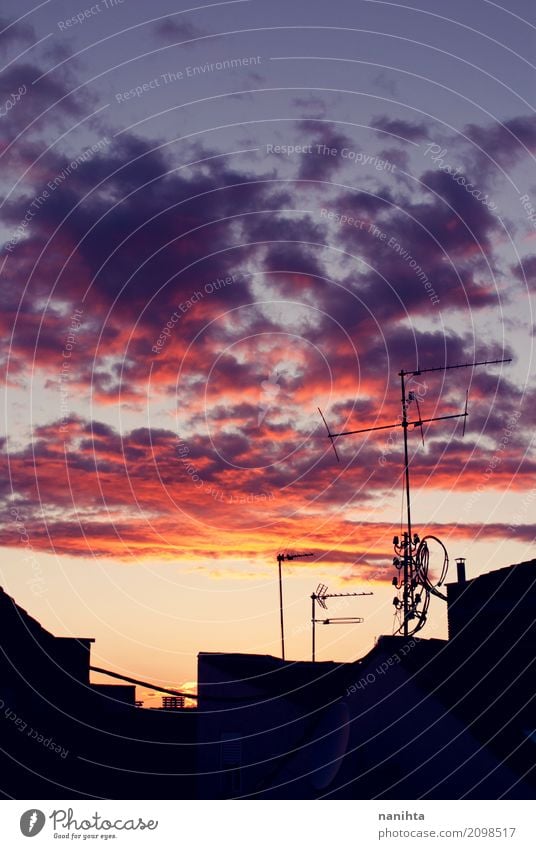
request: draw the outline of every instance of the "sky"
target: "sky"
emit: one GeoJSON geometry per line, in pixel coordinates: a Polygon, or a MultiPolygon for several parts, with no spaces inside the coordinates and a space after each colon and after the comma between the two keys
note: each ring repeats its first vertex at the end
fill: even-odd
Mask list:
{"type": "MultiPolygon", "coordinates": [[[[372,597],[330,601],[329,615],[364,617],[362,626],[318,629],[318,659],[353,660],[393,629],[392,538],[406,518],[402,497],[403,454],[401,428],[338,438],[336,460],[317,409],[335,432],[398,423],[400,415],[400,372],[485,360],[512,360],[504,364],[428,373],[409,378],[411,416],[429,418],[462,413],[468,393],[468,423],[452,419],[409,431],[413,522],[420,535],[435,534],[446,544],[451,559],[466,556],[468,577],[534,557],[535,452],[534,305],[536,245],[535,15],[529,0],[403,4],[373,0],[321,2],[249,0],[203,4],[102,0],[88,7],[74,2],[4,0],[0,25],[0,259],[3,391],[0,584],[41,623],[58,635],[94,636],[93,663],[165,687],[193,688],[198,651],[280,652],[276,554],[298,552],[312,555],[283,564],[287,655],[296,660],[310,657],[310,595],[321,581],[334,592],[374,592],[372,597]]],[[[436,601],[422,636],[446,636],[444,604],[436,601]]],[[[441,569],[440,550],[432,544],[432,571],[441,569]]],[[[159,696],[143,689],[146,706],[159,705],[159,696]]]]}

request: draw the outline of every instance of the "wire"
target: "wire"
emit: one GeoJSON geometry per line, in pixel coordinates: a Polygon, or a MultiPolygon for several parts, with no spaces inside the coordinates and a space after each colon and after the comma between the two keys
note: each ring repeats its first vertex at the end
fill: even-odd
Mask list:
{"type": "Polygon", "coordinates": [[[446,595],[438,589],[446,580],[449,564],[449,557],[445,546],[441,540],[433,535],[427,535],[419,542],[415,552],[411,557],[413,567],[411,581],[409,585],[402,584],[401,588],[407,600],[407,619],[403,615],[404,603],[398,599],[396,612],[400,617],[400,625],[394,633],[402,632],[404,626],[408,626],[408,635],[413,635],[422,629],[426,623],[432,594],[441,599],[446,601],[446,595]],[[443,562],[439,579],[435,583],[430,577],[429,573],[430,557],[429,540],[436,542],[443,551],[443,562]]]}
{"type": "Polygon", "coordinates": [[[438,587],[442,586],[446,578],[449,566],[449,560],[448,553],[445,546],[441,540],[433,535],[428,535],[421,540],[415,555],[416,576],[419,582],[428,589],[428,591],[443,600],[446,600],[446,595],[438,590],[438,587]],[[430,580],[429,573],[429,566],[430,554],[427,540],[433,540],[440,546],[443,551],[443,563],[440,576],[438,580],[435,584],[430,580]]]}

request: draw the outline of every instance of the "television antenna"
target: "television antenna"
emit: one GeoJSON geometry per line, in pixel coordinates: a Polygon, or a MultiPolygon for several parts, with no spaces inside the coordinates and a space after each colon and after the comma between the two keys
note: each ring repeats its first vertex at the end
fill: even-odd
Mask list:
{"type": "Polygon", "coordinates": [[[322,619],[316,619],[316,603],[323,609],[327,611],[327,606],[326,599],[344,597],[369,596],[374,594],[371,592],[357,592],[335,593],[328,593],[328,587],[324,584],[319,584],[311,596],[312,604],[311,624],[312,626],[312,661],[315,662],[316,654],[316,635],[315,628],[316,624],[322,624],[326,625],[335,624],[359,624],[363,623],[364,619],[360,617],[333,617],[322,619]]]}
{"type": "Polygon", "coordinates": [[[282,659],[285,660],[284,619],[283,597],[282,574],[282,562],[287,561],[291,561],[298,558],[314,556],[312,553],[278,553],[277,556],[278,568],[279,590],[280,625],[281,633],[281,651],[282,659]]]}
{"type": "Polygon", "coordinates": [[[392,602],[403,620],[394,633],[401,632],[406,637],[419,631],[425,625],[431,594],[446,601],[446,596],[438,588],[444,582],[448,568],[448,555],[445,547],[439,539],[429,534],[421,540],[412,530],[410,487],[410,469],[408,447],[408,427],[419,428],[424,443],[423,424],[450,419],[464,418],[463,436],[468,412],[468,392],[466,392],[465,407],[464,412],[422,419],[416,394],[412,392],[406,393],[406,378],[419,376],[426,373],[443,372],[458,369],[512,362],[512,358],[478,361],[413,370],[401,370],[398,374],[401,381],[401,420],[397,423],[377,426],[335,433],[331,432],[324,416],[318,407],[338,463],[340,460],[334,443],[337,438],[350,435],[401,427],[403,431],[404,453],[404,482],[406,498],[407,526],[401,542],[398,536],[394,536],[393,543],[395,554],[393,564],[399,572],[393,579],[393,584],[400,593],[392,602]],[[442,547],[444,554],[444,562],[439,580],[434,585],[428,576],[429,553],[428,540],[434,540],[442,547]],[[418,419],[411,421],[408,417],[408,407],[413,400],[417,403],[418,419]]]}

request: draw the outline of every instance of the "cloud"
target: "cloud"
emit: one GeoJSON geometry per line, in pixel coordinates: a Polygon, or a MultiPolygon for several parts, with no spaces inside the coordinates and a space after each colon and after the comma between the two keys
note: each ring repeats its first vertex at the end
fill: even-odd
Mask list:
{"type": "MultiPolygon", "coordinates": [[[[260,424],[257,416],[263,393],[258,382],[255,403],[233,402],[232,388],[250,376],[236,372],[237,362],[224,364],[218,379],[218,395],[226,401],[221,407],[210,398],[210,416],[204,431],[184,423],[179,432],[159,427],[139,427],[121,433],[107,424],[74,416],[34,428],[32,443],[15,450],[4,444],[2,497],[5,507],[0,540],[6,546],[18,545],[18,531],[9,514],[9,505],[15,503],[35,550],[56,551],[77,556],[109,556],[129,560],[147,557],[196,559],[230,556],[261,557],[280,539],[302,539],[326,563],[346,563],[357,556],[369,560],[382,552],[393,526],[365,518],[400,493],[401,478],[400,437],[389,443],[385,431],[337,441],[342,465],[336,465],[320,421],[299,416],[299,407],[313,408],[318,391],[282,376],[280,394],[260,424]]],[[[504,441],[505,419],[482,420],[488,397],[500,390],[492,377],[483,375],[475,383],[471,405],[471,428],[486,434],[482,446],[473,438],[470,455],[454,426],[428,429],[426,452],[412,442],[412,478],[414,486],[467,493],[511,489],[523,494],[535,473],[536,463],[528,457],[520,464],[519,444],[530,431],[531,414],[529,408],[504,441]],[[489,475],[490,457],[498,457],[489,475]],[[493,434],[497,443],[488,447],[493,434]]],[[[391,398],[382,409],[374,402],[361,402],[355,410],[340,405],[325,410],[334,431],[397,421],[396,405],[391,398]]],[[[423,415],[437,415],[438,395],[418,377],[423,415]]],[[[456,536],[470,533],[463,523],[451,531],[456,536]]],[[[258,363],[255,380],[259,381],[266,369],[258,363]]],[[[444,401],[439,414],[450,412],[444,401]]],[[[521,521],[518,536],[524,534],[521,521]]]]}
{"type": "Polygon", "coordinates": [[[0,16],[0,51],[4,54],[10,45],[15,44],[31,44],[35,38],[35,32],[32,26],[25,21],[14,21],[0,16]]]}
{"type": "MultiPolygon", "coordinates": [[[[396,423],[399,413],[398,370],[504,355],[494,336],[473,338],[464,319],[489,315],[508,298],[495,282],[508,274],[522,280],[520,266],[506,266],[497,249],[498,219],[447,174],[431,166],[413,184],[369,163],[375,156],[403,167],[408,161],[406,150],[385,150],[386,132],[416,142],[430,137],[428,125],[381,116],[375,120],[367,164],[317,152],[317,147],[361,150],[337,125],[314,119],[324,108],[318,98],[295,101],[310,117],[295,123],[296,142],[311,143],[314,152],[297,157],[228,156],[205,144],[162,145],[149,137],[126,130],[71,169],[72,155],[58,145],[45,152],[39,133],[56,133],[57,121],[74,122],[88,114],[92,100],[71,97],[67,76],[57,73],[45,76],[18,106],[15,130],[39,119],[6,156],[8,169],[29,170],[24,182],[3,206],[3,228],[12,234],[44,189],[50,188],[13,251],[3,250],[5,281],[0,329],[13,381],[43,397],[52,421],[39,421],[25,443],[3,443],[3,496],[7,507],[14,493],[35,549],[84,556],[181,559],[264,558],[284,539],[302,540],[322,563],[359,564],[365,574],[378,577],[392,525],[374,521],[399,495],[401,479],[400,445],[388,444],[385,431],[337,441],[342,464],[337,466],[316,410],[320,405],[335,430],[396,423]],[[73,309],[81,309],[80,325],[65,356],[73,309]],[[122,431],[110,426],[117,408],[129,423],[122,431]],[[62,395],[77,412],[59,413],[62,395]]],[[[472,494],[476,489],[525,491],[535,467],[529,456],[519,465],[519,447],[527,442],[534,396],[507,379],[491,374],[472,377],[468,447],[455,421],[429,430],[424,451],[413,445],[412,474],[416,486],[472,494]],[[524,409],[514,435],[503,445],[504,419],[496,397],[506,409],[524,409]],[[489,457],[501,447],[500,460],[486,478],[489,457]]],[[[426,415],[462,410],[469,375],[426,386],[420,406],[426,415]]],[[[156,28],[158,38],[195,38],[198,31],[183,21],[167,21],[156,28]]],[[[489,137],[505,161],[517,160],[517,150],[496,127],[489,137]]],[[[521,118],[507,123],[516,137],[532,145],[531,124],[521,118]]],[[[18,546],[16,530],[7,520],[0,539],[5,546],[18,546]]],[[[29,82],[39,76],[39,68],[25,64],[17,70],[29,82]]],[[[480,533],[475,522],[454,528],[453,534],[480,533]]],[[[534,257],[528,256],[523,268],[532,280],[534,257]]]]}
{"type": "Polygon", "coordinates": [[[154,25],[153,31],[156,38],[160,41],[164,41],[183,42],[197,39],[207,33],[195,25],[189,20],[181,16],[174,20],[170,16],[164,20],[160,21],[154,25]]]}
{"type": "Polygon", "coordinates": [[[396,77],[382,70],[377,75],[372,78],[372,83],[381,91],[393,98],[399,98],[399,86],[396,77]]]}
{"type": "Polygon", "coordinates": [[[529,291],[536,291],[536,254],[531,254],[523,258],[521,262],[513,266],[511,270],[516,279],[520,280],[529,291]]]}
{"type": "Polygon", "coordinates": [[[464,129],[464,134],[481,147],[485,154],[501,166],[511,167],[521,159],[536,152],[536,116],[519,116],[503,122],[496,122],[487,126],[472,124],[467,125],[464,129]]]}
{"type": "MultiPolygon", "coordinates": [[[[44,128],[54,125],[62,126],[75,117],[81,117],[92,111],[93,97],[86,91],[74,93],[67,77],[57,73],[55,78],[48,76],[36,81],[41,73],[39,66],[28,63],[20,63],[7,68],[0,76],[0,105],[4,104],[13,92],[24,91],[23,95],[9,113],[9,120],[0,119],[0,143],[6,146],[22,133],[25,134],[10,151],[8,162],[13,165],[27,159],[30,163],[37,158],[29,143],[29,138],[42,133],[44,128]]],[[[4,150],[2,156],[5,165],[7,157],[4,150]]],[[[42,144],[38,151],[42,154],[42,144]]]]}
{"type": "Polygon", "coordinates": [[[340,155],[341,148],[353,146],[352,140],[337,129],[335,125],[320,123],[312,119],[299,122],[299,130],[307,140],[307,144],[311,144],[311,153],[303,154],[298,174],[298,179],[309,180],[322,180],[329,181],[334,173],[340,169],[345,162],[340,155]],[[337,150],[337,155],[331,155],[328,150],[337,150]]]}
{"type": "Polygon", "coordinates": [[[416,141],[426,139],[430,137],[430,127],[424,122],[413,122],[400,119],[392,119],[385,115],[374,117],[370,122],[371,126],[378,131],[378,135],[382,137],[387,133],[390,135],[398,137],[403,140],[416,141]]]}
{"type": "Polygon", "coordinates": [[[302,116],[306,119],[312,119],[325,118],[327,111],[327,105],[323,98],[313,95],[304,96],[293,98],[292,103],[293,107],[301,113],[307,113],[302,116]]]}

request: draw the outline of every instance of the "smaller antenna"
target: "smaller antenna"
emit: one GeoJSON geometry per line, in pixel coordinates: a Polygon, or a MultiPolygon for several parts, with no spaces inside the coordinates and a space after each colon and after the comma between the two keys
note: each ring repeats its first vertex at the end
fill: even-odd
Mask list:
{"type": "Polygon", "coordinates": [[[327,610],[327,605],[325,601],[325,595],[328,589],[327,585],[319,584],[316,590],[316,599],[318,603],[322,608],[327,610]]]}
{"type": "Polygon", "coordinates": [[[330,431],[326,420],[320,408],[317,408],[321,416],[327,431],[328,438],[330,439],[335,455],[338,463],[340,460],[335,446],[334,437],[330,431]]]}
{"type": "Polygon", "coordinates": [[[318,604],[322,609],[327,610],[327,606],[326,599],[331,598],[347,597],[366,596],[372,596],[373,592],[328,593],[328,589],[327,585],[320,583],[317,587],[315,592],[311,594],[312,606],[311,624],[312,626],[312,661],[315,662],[316,656],[316,636],[315,627],[317,623],[326,625],[333,624],[361,624],[364,620],[360,617],[338,617],[323,619],[317,619],[315,605],[318,604]]]}
{"type": "Polygon", "coordinates": [[[282,659],[285,660],[285,649],[284,626],[283,592],[282,577],[282,569],[281,565],[283,561],[290,561],[298,558],[314,556],[312,553],[301,553],[294,552],[290,553],[278,553],[277,556],[278,567],[279,587],[280,629],[281,627],[281,647],[282,659]]]}

